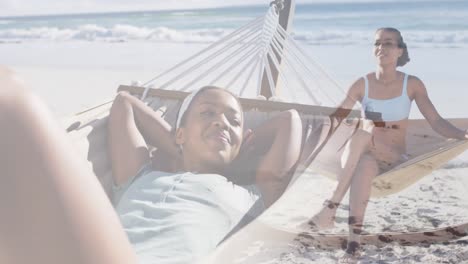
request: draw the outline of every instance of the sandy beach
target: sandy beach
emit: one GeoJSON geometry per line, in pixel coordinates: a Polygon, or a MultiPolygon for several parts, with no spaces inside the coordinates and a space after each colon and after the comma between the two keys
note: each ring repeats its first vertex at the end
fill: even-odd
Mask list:
{"type": "MultiPolygon", "coordinates": [[[[128,84],[133,80],[145,81],[190,55],[206,46],[206,44],[128,42],[124,43],[62,42],[40,43],[0,44],[0,62],[14,69],[30,88],[44,99],[58,117],[66,116],[105,101],[113,97],[119,84],[128,84]]],[[[365,225],[368,232],[420,230],[453,225],[468,221],[468,152],[401,193],[373,200],[369,204],[365,225]]],[[[466,107],[464,98],[468,98],[468,89],[463,89],[468,83],[463,65],[468,57],[468,48],[410,48],[412,62],[401,70],[418,76],[425,81],[434,104],[445,117],[466,117],[466,107]]],[[[382,248],[366,246],[361,263],[468,263],[468,238],[442,244],[403,247],[394,243],[382,248]]],[[[374,63],[369,46],[337,46],[305,46],[306,50],[345,87],[358,77],[373,69],[374,63]]],[[[316,200],[297,195],[292,197],[295,201],[264,217],[273,225],[292,228],[312,215],[320,206],[316,201],[322,201],[326,190],[332,190],[336,183],[318,175],[309,175],[302,178],[300,184],[294,185],[298,192],[315,192],[316,200]]],[[[330,251],[307,247],[299,243],[284,243],[275,248],[263,248],[258,244],[248,253],[260,263],[335,263],[342,254],[341,250],[330,251]]],[[[338,212],[338,223],[332,233],[346,232],[347,203],[343,203],[338,212]]],[[[417,107],[413,106],[412,118],[421,118],[417,107]]]]}
{"type": "MultiPolygon", "coordinates": [[[[456,169],[448,165],[427,176],[416,184],[399,193],[381,198],[371,198],[366,213],[364,228],[367,233],[422,231],[465,223],[468,217],[468,199],[466,191],[468,187],[467,171],[468,167],[465,162],[461,165],[462,159],[458,158],[451,162],[458,165],[456,169]]],[[[468,237],[441,244],[428,244],[417,246],[404,246],[394,243],[381,247],[369,245],[364,246],[359,263],[468,263],[468,237]]],[[[288,202],[275,208],[275,211],[264,216],[265,221],[274,226],[289,228],[294,230],[298,224],[309,218],[313,214],[318,211],[321,205],[317,201],[323,201],[334,188],[336,183],[323,176],[311,174],[300,179],[288,197],[288,202]],[[300,200],[306,192],[306,197],[315,197],[315,199],[300,200]]],[[[265,248],[258,248],[259,259],[272,253],[277,256],[274,260],[266,259],[262,262],[255,263],[336,263],[343,255],[342,250],[325,250],[307,246],[307,240],[299,240],[288,244],[278,256],[278,252],[272,252],[265,248]]],[[[336,234],[347,234],[348,197],[346,196],[340,206],[337,214],[335,228],[323,232],[325,233],[336,234]]]]}

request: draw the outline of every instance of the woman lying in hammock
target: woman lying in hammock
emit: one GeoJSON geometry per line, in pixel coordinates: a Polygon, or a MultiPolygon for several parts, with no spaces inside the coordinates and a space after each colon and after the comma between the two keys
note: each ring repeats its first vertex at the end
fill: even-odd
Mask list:
{"type": "Polygon", "coordinates": [[[221,88],[206,87],[186,98],[180,110],[175,134],[171,133],[172,128],[155,112],[138,100],[126,93],[120,93],[112,106],[109,123],[111,157],[116,188],[120,190],[115,198],[115,209],[96,178],[74,149],[67,136],[54,120],[42,102],[25,90],[7,69],[0,69],[0,120],[2,127],[0,141],[0,209],[2,213],[0,228],[0,263],[137,263],[137,261],[156,263],[193,263],[195,259],[210,253],[259,198],[267,207],[279,197],[289,181],[289,174],[298,160],[301,144],[302,125],[297,113],[291,110],[279,114],[251,132],[244,134],[242,107],[236,97],[221,88]],[[235,159],[253,152],[244,149],[247,145],[261,151],[255,177],[255,186],[242,186],[234,184],[222,175],[233,169],[229,167],[235,159]],[[152,165],[146,141],[179,161],[175,166],[152,165]]]}
{"type": "Polygon", "coordinates": [[[359,234],[361,233],[364,216],[370,195],[372,181],[375,176],[392,168],[396,165],[407,160],[406,151],[406,135],[411,104],[414,100],[425,118],[436,132],[447,138],[468,139],[468,135],[466,131],[456,128],[440,116],[429,98],[423,82],[416,77],[397,71],[397,67],[405,65],[409,60],[407,47],[399,31],[393,28],[381,28],[376,31],[375,35],[374,54],[377,60],[377,70],[357,80],[351,87],[346,98],[340,106],[334,116],[341,117],[346,116],[358,100],[362,103],[364,118],[364,129],[357,132],[347,144],[343,159],[343,169],[339,178],[339,182],[332,196],[326,201],[321,211],[311,219],[311,224],[323,229],[333,227],[336,211],[346,192],[350,189],[349,234],[348,253],[354,253],[359,246],[359,234]],[[371,116],[376,113],[382,116],[371,116]]]}

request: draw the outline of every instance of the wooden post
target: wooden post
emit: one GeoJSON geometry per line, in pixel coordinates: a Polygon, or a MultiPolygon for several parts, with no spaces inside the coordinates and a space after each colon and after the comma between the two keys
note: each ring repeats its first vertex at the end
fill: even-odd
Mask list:
{"type": "MultiPolygon", "coordinates": [[[[283,9],[279,13],[279,24],[284,28],[286,32],[290,32],[292,28],[292,24],[295,8],[295,0],[283,0],[283,9]]],[[[273,81],[275,86],[274,89],[274,93],[278,94],[279,89],[278,80],[278,76],[279,74],[278,69],[275,68],[272,60],[269,54],[267,60],[269,65],[265,65],[265,67],[270,67],[273,81]]],[[[260,94],[266,97],[267,99],[273,96],[269,87],[269,83],[266,71],[265,69],[261,81],[261,89],[260,94]]],[[[275,52],[275,54],[280,66],[282,60],[281,56],[275,52]]]]}

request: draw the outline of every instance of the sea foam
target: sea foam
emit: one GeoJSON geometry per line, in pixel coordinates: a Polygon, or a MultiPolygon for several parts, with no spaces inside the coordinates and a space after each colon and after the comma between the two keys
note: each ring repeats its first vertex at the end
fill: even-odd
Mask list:
{"type": "MultiPolygon", "coordinates": [[[[110,27],[106,27],[95,24],[85,24],[72,28],[46,27],[35,27],[23,29],[18,28],[6,29],[0,30],[0,42],[7,43],[21,42],[33,40],[66,41],[82,40],[87,41],[120,42],[134,41],[165,42],[211,43],[233,31],[233,29],[223,28],[206,28],[181,30],[168,27],[141,27],[125,24],[117,24],[110,27]]],[[[302,30],[298,30],[293,33],[293,37],[297,40],[309,45],[355,45],[372,43],[374,35],[372,31],[329,30],[320,30],[314,31],[302,30]]],[[[463,47],[468,46],[468,30],[450,31],[412,31],[408,30],[404,32],[404,38],[411,47],[463,47]]]]}
{"type": "Polygon", "coordinates": [[[158,42],[181,42],[202,43],[213,42],[226,34],[230,31],[218,28],[191,30],[177,30],[166,27],[158,27],[154,28],[144,27],[138,27],[130,25],[118,24],[108,28],[94,24],[87,24],[72,28],[44,27],[37,27],[25,29],[14,29],[0,30],[0,41],[7,42],[33,40],[66,41],[80,40],[91,41],[127,41],[138,40],[158,42]]]}
{"type": "MultiPolygon", "coordinates": [[[[294,34],[294,38],[307,44],[312,45],[341,45],[364,44],[368,44],[373,42],[374,31],[349,31],[327,30],[320,30],[316,32],[297,32],[294,34]]],[[[468,46],[468,31],[404,31],[404,40],[412,47],[463,47],[468,46]]]]}

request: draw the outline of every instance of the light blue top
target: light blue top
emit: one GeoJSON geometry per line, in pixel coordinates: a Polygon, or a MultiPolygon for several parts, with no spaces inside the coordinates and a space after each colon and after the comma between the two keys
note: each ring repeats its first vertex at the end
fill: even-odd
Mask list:
{"type": "Polygon", "coordinates": [[[403,84],[402,92],[400,96],[388,99],[374,99],[368,97],[369,91],[369,82],[366,75],[364,76],[365,84],[365,91],[364,96],[362,100],[362,116],[368,119],[378,121],[398,121],[406,119],[409,117],[411,106],[411,101],[408,96],[407,89],[408,74],[405,73],[403,84]],[[381,114],[381,117],[376,117],[367,112],[376,112],[381,114]]]}
{"type": "MultiPolygon", "coordinates": [[[[241,186],[233,184],[224,177],[216,174],[170,173],[150,170],[148,165],[126,186],[117,191],[114,203],[122,224],[138,256],[141,263],[194,263],[196,259],[206,255],[214,249],[218,244],[240,221],[248,211],[260,203],[255,203],[260,196],[259,190],[252,186],[241,186]]],[[[261,207],[257,210],[264,210],[263,203],[261,207]]]]}

